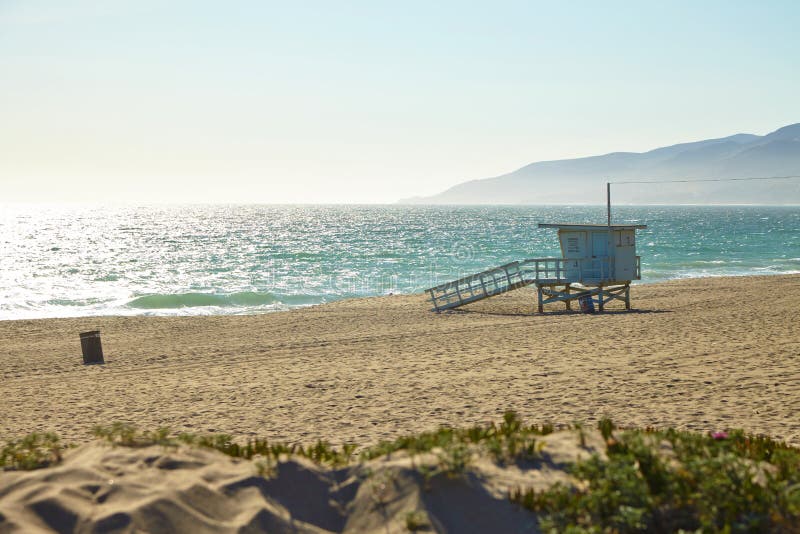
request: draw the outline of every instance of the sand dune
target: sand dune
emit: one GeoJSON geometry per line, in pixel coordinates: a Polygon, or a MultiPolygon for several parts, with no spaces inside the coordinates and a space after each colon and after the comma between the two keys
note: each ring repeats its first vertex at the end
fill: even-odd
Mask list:
{"type": "Polygon", "coordinates": [[[419,531],[456,532],[538,532],[537,516],[509,502],[509,489],[521,487],[542,489],[557,481],[571,480],[563,469],[564,463],[587,457],[594,452],[604,453],[604,442],[597,432],[586,433],[586,447],[580,447],[576,432],[564,431],[541,437],[542,459],[524,470],[513,465],[502,468],[488,458],[478,458],[466,473],[456,475],[441,472],[426,478],[422,470],[435,468],[439,460],[433,452],[410,457],[404,452],[339,469],[326,469],[299,457],[285,458],[265,473],[257,471],[257,462],[234,460],[215,451],[155,446],[141,448],[117,447],[97,442],[68,452],[62,465],[36,471],[0,473],[0,532],[181,532],[201,533],[270,532],[278,533],[369,532],[383,533],[408,532],[410,513],[419,531]]]}

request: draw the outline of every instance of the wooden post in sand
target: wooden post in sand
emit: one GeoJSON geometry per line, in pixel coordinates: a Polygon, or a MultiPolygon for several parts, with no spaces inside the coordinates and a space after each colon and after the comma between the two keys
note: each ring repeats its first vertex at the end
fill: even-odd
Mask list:
{"type": "Polygon", "coordinates": [[[599,291],[598,296],[598,307],[601,314],[604,310],[604,302],[605,304],[603,286],[602,284],[598,286],[599,291]]]}
{"type": "Polygon", "coordinates": [[[90,332],[79,333],[80,337],[83,356],[84,365],[93,364],[101,364],[105,363],[101,344],[100,331],[88,331],[90,332]]]}

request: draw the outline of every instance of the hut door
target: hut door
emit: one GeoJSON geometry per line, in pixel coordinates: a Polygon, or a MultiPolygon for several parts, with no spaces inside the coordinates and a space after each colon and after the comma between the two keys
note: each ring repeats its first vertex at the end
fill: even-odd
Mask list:
{"type": "Polygon", "coordinates": [[[610,277],[609,269],[608,250],[608,232],[592,232],[591,271],[591,277],[597,280],[604,280],[610,277]]]}

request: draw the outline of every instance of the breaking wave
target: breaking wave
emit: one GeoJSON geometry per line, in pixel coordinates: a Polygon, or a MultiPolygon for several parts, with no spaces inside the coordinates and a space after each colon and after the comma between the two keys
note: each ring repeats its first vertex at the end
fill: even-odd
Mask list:
{"type": "Polygon", "coordinates": [[[246,292],[238,292],[229,294],[194,293],[146,295],[136,298],[126,305],[133,308],[151,310],[202,307],[258,307],[282,303],[277,297],[270,293],[246,292]]]}

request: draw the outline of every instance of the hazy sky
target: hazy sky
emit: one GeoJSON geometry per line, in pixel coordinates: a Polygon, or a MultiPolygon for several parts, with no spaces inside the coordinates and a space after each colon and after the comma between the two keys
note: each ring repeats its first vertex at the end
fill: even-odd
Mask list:
{"type": "Polygon", "coordinates": [[[331,1],[0,0],[0,200],[75,201],[392,202],[402,197],[435,193],[465,180],[503,174],[534,161],[600,154],[616,150],[641,151],[669,144],[745,132],[763,134],[800,119],[800,1],[533,2],[331,1]]]}

